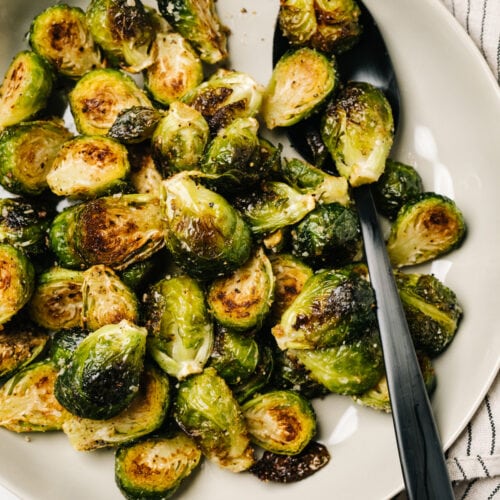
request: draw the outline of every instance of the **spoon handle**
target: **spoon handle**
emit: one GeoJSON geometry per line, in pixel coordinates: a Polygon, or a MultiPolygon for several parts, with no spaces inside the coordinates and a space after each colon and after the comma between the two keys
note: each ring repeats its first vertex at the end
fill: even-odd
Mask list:
{"type": "Polygon", "coordinates": [[[379,224],[375,207],[369,186],[365,185],[352,189],[360,220],[371,283],[375,293],[377,304],[377,314],[383,351],[394,425],[402,469],[408,497],[413,500],[445,500],[454,498],[437,429],[433,417],[427,392],[424,384],[404,312],[400,299],[379,224]]]}

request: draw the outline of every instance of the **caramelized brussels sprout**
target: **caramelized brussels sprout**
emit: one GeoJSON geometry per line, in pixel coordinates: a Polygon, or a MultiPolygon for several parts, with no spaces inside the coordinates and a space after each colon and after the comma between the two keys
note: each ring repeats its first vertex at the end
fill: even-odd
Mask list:
{"type": "Polygon", "coordinates": [[[68,365],[58,376],[55,383],[55,395],[60,404],[73,414],[80,417],[100,420],[109,419],[127,408],[138,393],[140,377],[143,369],[146,345],[147,330],[123,320],[119,324],[106,325],[91,333],[78,344],[68,365]]]}
{"type": "Polygon", "coordinates": [[[198,373],[202,371],[211,353],[213,342],[213,326],[208,314],[203,291],[198,283],[187,275],[182,275],[174,277],[167,277],[158,282],[147,292],[144,315],[149,333],[147,348],[149,352],[163,370],[170,375],[178,379],[182,379],[194,373],[198,373]]]}
{"type": "Polygon", "coordinates": [[[176,32],[160,33],[156,36],[153,49],[155,56],[152,64],[145,70],[144,79],[144,85],[154,101],[164,105],[169,105],[173,102],[181,99],[190,91],[202,83],[204,76],[202,63],[190,44],[182,35],[176,32]]]}
{"type": "Polygon", "coordinates": [[[103,62],[100,49],[94,40],[87,24],[85,13],[82,9],[64,4],[57,4],[49,7],[35,17],[31,25],[29,35],[29,42],[33,50],[52,64],[58,74],[77,80],[89,71],[103,66],[103,62]]]}
{"type": "Polygon", "coordinates": [[[35,281],[35,273],[33,265],[22,250],[15,247],[9,244],[0,244],[0,325],[4,324],[19,312],[26,304],[29,300],[34,289],[35,281]]]}
{"type": "Polygon", "coordinates": [[[454,291],[431,274],[405,273],[398,271],[395,275],[398,289],[408,323],[408,326],[416,347],[429,355],[434,357],[442,352],[452,341],[458,329],[459,322],[463,314],[463,310],[454,291]]]}
{"type": "Polygon", "coordinates": [[[48,359],[32,363],[13,375],[0,389],[0,426],[14,432],[40,432],[60,430],[64,421],[68,418],[69,414],[58,402],[54,395],[54,383],[58,373],[57,368],[52,361],[48,359]]]}
{"type": "Polygon", "coordinates": [[[221,467],[234,472],[246,471],[254,462],[253,451],[242,412],[230,389],[223,378],[219,376],[214,368],[208,367],[200,374],[196,374],[180,383],[174,406],[174,416],[179,425],[194,441],[206,457],[221,467]]]}
{"type": "Polygon", "coordinates": [[[158,498],[167,499],[172,497],[181,485],[197,467],[201,459],[201,453],[191,438],[178,431],[175,435],[166,437],[149,437],[127,446],[123,446],[118,449],[115,456],[115,476],[117,485],[126,498],[158,498]]]}
{"type": "Polygon", "coordinates": [[[25,50],[18,53],[11,62],[4,77],[0,90],[0,131],[8,126],[17,124],[23,121],[31,119],[39,112],[44,109],[52,92],[54,79],[54,74],[46,60],[32,51],[25,50]]]}
{"type": "Polygon", "coordinates": [[[181,172],[164,181],[162,185],[162,206],[166,227],[166,245],[178,265],[193,277],[207,280],[230,273],[245,263],[251,255],[251,234],[248,227],[237,211],[220,195],[196,183],[189,177],[188,172],[181,172]]]}
{"type": "Polygon", "coordinates": [[[338,78],[334,61],[316,50],[305,47],[295,50],[286,52],[275,65],[264,95],[262,106],[262,116],[269,129],[293,125],[311,115],[328,97],[337,88],[338,78]]]}
{"type": "Polygon", "coordinates": [[[130,181],[136,193],[148,194],[160,197],[160,188],[163,177],[156,165],[151,152],[149,145],[144,143],[134,148],[129,148],[129,161],[131,166],[130,181]]]}
{"type": "Polygon", "coordinates": [[[401,209],[392,225],[387,244],[387,248],[391,262],[396,267],[400,267],[423,263],[441,256],[459,247],[465,238],[466,232],[466,223],[462,212],[453,200],[445,196],[430,192],[426,192],[404,205],[401,209]]]}
{"type": "Polygon", "coordinates": [[[295,391],[276,390],[254,396],[241,406],[252,442],[265,450],[284,455],[296,455],[304,449],[314,436],[316,432],[316,418],[313,408],[308,400],[295,391]]]}
{"type": "Polygon", "coordinates": [[[120,113],[135,106],[152,107],[150,100],[130,76],[118,70],[110,68],[92,70],[79,79],[69,95],[69,101],[76,128],[80,134],[93,135],[106,135],[120,113]]]}
{"type": "Polygon", "coordinates": [[[322,138],[335,163],[336,167],[341,175],[348,179],[350,185],[355,187],[360,185],[377,181],[384,170],[386,161],[393,143],[394,127],[392,111],[389,103],[383,93],[373,85],[363,82],[348,82],[336,98],[329,103],[324,114],[321,130],[322,138]]]}
{"type": "Polygon", "coordinates": [[[315,273],[303,286],[302,290],[282,316],[279,324],[273,327],[272,332],[280,349],[318,349],[333,346],[337,346],[357,338],[370,331],[375,323],[375,302],[373,290],[367,280],[350,270],[340,270],[326,269],[315,273]]]}
{"type": "Polygon", "coordinates": [[[155,37],[155,31],[151,17],[140,0],[129,1],[125,0],[91,0],[86,11],[87,24],[93,37],[103,50],[112,65],[119,66],[132,73],[140,72],[152,63],[152,57],[150,49],[155,37]]]}
{"type": "Polygon", "coordinates": [[[227,28],[221,23],[216,9],[215,0],[157,0],[158,6],[160,12],[175,29],[192,44],[202,60],[210,64],[215,64],[221,62],[226,59],[228,54],[227,43],[227,28]]]}
{"type": "Polygon", "coordinates": [[[232,274],[217,279],[209,286],[207,300],[210,311],[217,321],[224,326],[237,331],[246,331],[254,328],[259,329],[270,310],[274,294],[274,277],[271,264],[263,249],[259,247],[243,266],[235,270],[232,274]]]}
{"type": "Polygon", "coordinates": [[[355,210],[337,203],[331,203],[318,206],[304,217],[294,228],[292,232],[292,243],[293,253],[315,267],[339,267],[360,259],[362,255],[363,244],[358,216],[355,210]]]}
{"type": "Polygon", "coordinates": [[[83,275],[81,271],[72,270],[59,267],[52,267],[38,276],[37,283],[28,305],[28,311],[31,318],[37,325],[53,331],[81,326],[83,302],[81,290],[83,282],[83,275]]]}
{"type": "Polygon", "coordinates": [[[80,135],[64,143],[53,161],[51,168],[46,177],[47,183],[52,192],[60,196],[78,199],[88,199],[124,190],[125,179],[128,175],[130,168],[127,150],[122,144],[108,137],[80,135]]]}
{"type": "Polygon", "coordinates": [[[115,446],[132,442],[159,429],[164,422],[170,403],[170,383],[167,375],[153,364],[146,362],[141,377],[138,392],[128,407],[115,416],[104,420],[95,420],[71,415],[64,423],[62,428],[73,448],[79,451],[89,451],[101,448],[115,446]]]}
{"type": "Polygon", "coordinates": [[[0,184],[9,191],[16,194],[31,196],[42,194],[48,188],[46,178],[54,159],[63,143],[71,138],[71,134],[65,127],[62,121],[56,120],[37,120],[11,126],[4,130],[0,137],[0,184]]]}
{"type": "Polygon", "coordinates": [[[305,45],[317,30],[318,24],[316,17],[315,4],[315,0],[282,0],[280,3],[280,8],[278,16],[278,21],[281,32],[290,42],[296,45],[305,45]]]}
{"type": "Polygon", "coordinates": [[[134,106],[120,112],[117,116],[113,124],[110,128],[107,135],[112,138],[117,140],[125,144],[133,144],[142,142],[150,138],[156,128],[161,117],[161,113],[156,109],[146,106],[134,106]]]}

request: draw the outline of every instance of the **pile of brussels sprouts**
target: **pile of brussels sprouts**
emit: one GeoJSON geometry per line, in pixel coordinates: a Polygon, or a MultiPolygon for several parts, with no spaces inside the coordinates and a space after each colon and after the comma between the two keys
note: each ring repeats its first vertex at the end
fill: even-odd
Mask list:
{"type": "Polygon", "coordinates": [[[451,199],[425,191],[416,169],[388,158],[393,140],[393,117],[385,96],[368,83],[340,81],[334,54],[348,50],[362,34],[357,4],[345,0],[329,12],[327,2],[281,1],[279,23],[292,45],[276,66],[266,89],[247,74],[226,67],[228,31],[221,23],[212,0],[158,0],[158,11],[135,0],[91,0],[86,10],[59,3],[41,12],[32,22],[28,48],[15,55],[0,88],[0,183],[10,195],[0,201],[0,426],[15,432],[63,431],[76,451],[115,447],[116,483],[127,498],[168,498],[205,458],[232,472],[250,471],[266,481],[291,482],[309,476],[328,462],[330,452],[316,440],[317,424],[311,400],[332,393],[346,395],[367,406],[390,412],[375,311],[375,300],[364,258],[359,224],[349,187],[373,181],[379,210],[391,221],[388,249],[429,392],[436,382],[431,360],[450,345],[463,313],[455,293],[432,275],[401,271],[403,267],[428,261],[460,246],[465,234],[464,217],[451,199]],[[292,125],[315,112],[323,115],[315,165],[299,158],[285,158],[265,130],[292,125]],[[57,116],[67,102],[76,130],[57,116]],[[256,449],[266,450],[258,460],[256,449]]]}

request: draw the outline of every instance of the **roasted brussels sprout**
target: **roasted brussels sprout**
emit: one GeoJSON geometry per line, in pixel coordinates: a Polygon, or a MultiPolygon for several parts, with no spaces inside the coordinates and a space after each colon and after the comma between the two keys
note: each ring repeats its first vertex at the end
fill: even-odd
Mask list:
{"type": "Polygon", "coordinates": [[[327,269],[318,272],[306,281],[302,290],[282,316],[279,324],[272,328],[272,332],[280,349],[316,349],[339,345],[358,338],[372,329],[376,322],[375,313],[375,300],[373,291],[367,280],[350,270],[341,269],[337,270],[327,269]]]}
{"type": "Polygon", "coordinates": [[[318,206],[304,217],[294,228],[291,233],[293,253],[315,267],[338,267],[360,259],[363,254],[363,245],[359,220],[355,210],[337,203],[331,203],[318,206]]]}
{"type": "Polygon", "coordinates": [[[93,37],[104,51],[111,64],[118,66],[132,73],[140,72],[152,63],[152,57],[150,49],[155,37],[155,31],[151,17],[140,0],[129,1],[125,0],[91,0],[86,11],[87,24],[93,37]]]}
{"type": "Polygon", "coordinates": [[[170,267],[170,260],[167,251],[163,248],[146,259],[133,263],[118,273],[121,280],[127,287],[134,292],[137,297],[140,297],[147,287],[160,276],[165,274],[170,267]]]}
{"type": "Polygon", "coordinates": [[[152,154],[156,165],[165,177],[181,171],[197,169],[202,157],[210,136],[209,126],[205,119],[199,111],[179,101],[171,103],[164,116],[160,121],[152,137],[152,154]]]}
{"type": "Polygon", "coordinates": [[[196,183],[189,176],[189,172],[181,172],[164,181],[162,185],[162,208],[166,225],[166,245],[178,265],[193,277],[208,280],[230,273],[245,263],[251,255],[251,234],[247,225],[236,210],[220,195],[196,183]]]}
{"type": "Polygon", "coordinates": [[[377,181],[384,170],[386,161],[393,143],[394,129],[393,115],[389,102],[381,91],[371,84],[363,82],[348,82],[336,98],[329,103],[325,111],[321,128],[322,138],[335,163],[338,172],[348,180],[353,187],[377,181]]]}
{"type": "Polygon", "coordinates": [[[51,191],[57,195],[78,199],[87,199],[122,191],[126,184],[125,179],[128,175],[130,168],[127,150],[121,143],[110,138],[101,136],[90,136],[80,135],[64,143],[53,161],[51,168],[46,177],[47,183],[51,191]]]}
{"type": "Polygon", "coordinates": [[[223,378],[219,376],[214,368],[208,367],[200,374],[196,374],[180,383],[174,407],[174,416],[179,425],[194,441],[206,457],[223,468],[235,472],[246,470],[254,463],[253,451],[242,412],[230,389],[223,378]]]}
{"type": "Polygon", "coordinates": [[[445,285],[437,278],[431,274],[405,273],[398,271],[395,275],[398,289],[408,323],[408,326],[416,347],[429,355],[434,357],[442,352],[452,341],[457,331],[460,320],[463,314],[463,310],[454,291],[445,285]]]}
{"type": "Polygon", "coordinates": [[[234,199],[234,204],[241,212],[244,218],[248,223],[253,233],[257,234],[270,233],[282,228],[298,223],[304,216],[315,208],[316,204],[314,196],[309,194],[303,194],[296,190],[286,183],[278,181],[264,181],[259,188],[251,193],[238,196],[234,199]]]}
{"type": "Polygon", "coordinates": [[[136,193],[148,194],[153,195],[159,198],[161,182],[164,178],[156,166],[151,153],[151,149],[148,144],[144,144],[129,148],[129,161],[131,165],[130,182],[136,193]]]}
{"type": "Polygon", "coordinates": [[[9,65],[0,89],[0,131],[6,127],[32,118],[45,107],[53,89],[54,76],[53,72],[46,60],[32,51],[25,50],[18,53],[9,65]]]}
{"type": "Polygon", "coordinates": [[[135,106],[152,107],[150,100],[130,76],[118,70],[110,68],[92,70],[79,79],[69,95],[69,101],[76,128],[80,134],[93,135],[106,135],[120,113],[135,106]]]}
{"type": "Polygon", "coordinates": [[[189,43],[182,35],[176,32],[159,33],[156,37],[153,49],[155,56],[152,64],[146,70],[144,76],[144,85],[154,101],[164,105],[169,105],[173,102],[181,99],[190,91],[202,83],[204,75],[202,62],[189,43]]]}
{"type": "Polygon", "coordinates": [[[378,212],[391,220],[395,219],[399,210],[404,204],[417,197],[423,192],[423,182],[421,176],[414,167],[398,161],[387,159],[383,174],[373,186],[373,196],[378,212]]]}
{"type": "Polygon", "coordinates": [[[401,209],[392,225],[387,244],[387,248],[391,262],[396,267],[400,267],[423,263],[443,255],[459,247],[465,238],[466,232],[466,223],[463,214],[455,202],[448,197],[431,192],[426,192],[404,205],[401,209]]]}
{"type": "Polygon", "coordinates": [[[62,121],[55,120],[38,120],[14,125],[4,130],[0,137],[0,184],[12,193],[31,196],[39,195],[47,189],[46,177],[52,165],[54,159],[63,143],[71,138],[71,134],[65,127],[62,121]]]}
{"type": "Polygon", "coordinates": [[[69,414],[58,402],[54,396],[54,382],[57,376],[58,370],[52,361],[47,359],[30,364],[12,376],[0,389],[0,426],[14,432],[40,432],[60,430],[64,421],[68,418],[69,414]]]}
{"type": "Polygon", "coordinates": [[[100,49],[94,40],[87,24],[85,13],[82,9],[64,4],[57,4],[49,7],[35,17],[31,25],[29,35],[29,41],[32,49],[41,56],[51,63],[58,74],[77,80],[89,71],[103,66],[103,62],[100,49]]]}
{"type": "Polygon", "coordinates": [[[120,112],[117,116],[113,124],[110,128],[107,135],[112,138],[117,140],[125,144],[133,144],[142,142],[150,138],[155,130],[162,115],[158,110],[147,106],[134,106],[120,112]]]}
{"type": "Polygon", "coordinates": [[[106,325],[91,333],[78,344],[68,365],[58,376],[55,383],[55,394],[58,401],[71,413],[79,417],[99,420],[108,419],[115,416],[127,407],[138,393],[140,377],[143,369],[146,345],[147,330],[123,320],[119,324],[106,325]]]}
{"type": "Polygon", "coordinates": [[[289,41],[295,45],[306,45],[313,35],[317,30],[318,24],[316,17],[315,4],[315,0],[284,0],[280,2],[280,8],[278,16],[278,21],[281,32],[289,41]]]}
{"type": "Polygon", "coordinates": [[[268,128],[273,129],[277,127],[290,126],[311,115],[328,97],[337,88],[338,78],[334,61],[322,53],[310,48],[305,47],[295,50],[286,52],[275,65],[264,95],[262,106],[262,116],[268,128]]]}
{"type": "Polygon", "coordinates": [[[316,418],[313,408],[308,400],[295,391],[275,390],[255,396],[241,406],[252,442],[264,449],[278,454],[293,455],[300,453],[316,434],[316,418]]]}
{"type": "Polygon", "coordinates": [[[209,286],[207,300],[210,311],[218,322],[224,326],[237,331],[246,331],[254,328],[259,329],[270,310],[274,294],[274,277],[271,264],[263,249],[259,247],[243,266],[235,270],[232,274],[217,279],[209,286]]]}
{"type": "Polygon", "coordinates": [[[29,300],[34,289],[35,281],[35,271],[33,265],[26,255],[23,250],[17,248],[9,244],[0,244],[0,325],[4,324],[19,312],[26,304],[29,300]]]}
{"type": "Polygon", "coordinates": [[[190,437],[178,431],[175,435],[164,437],[149,437],[127,446],[123,446],[118,449],[115,456],[115,477],[117,485],[126,498],[156,498],[167,499],[173,496],[179,487],[197,467],[201,459],[201,452],[190,437]]]}
{"type": "Polygon", "coordinates": [[[59,267],[52,267],[42,273],[38,276],[37,283],[28,305],[28,311],[31,318],[37,325],[53,331],[81,326],[83,302],[81,289],[83,284],[83,272],[59,267]]]}
{"type": "Polygon", "coordinates": [[[167,375],[152,363],[146,362],[141,377],[138,392],[129,406],[115,416],[105,420],[95,420],[72,415],[63,423],[63,430],[73,448],[79,451],[89,451],[101,448],[114,446],[134,441],[159,429],[164,422],[170,403],[170,383],[167,375]]]}
{"type": "Polygon", "coordinates": [[[211,353],[213,345],[213,327],[212,322],[208,314],[203,291],[198,283],[192,278],[186,275],[164,278],[151,287],[146,296],[145,311],[144,315],[149,333],[148,342],[148,351],[166,373],[178,379],[182,379],[194,373],[198,373],[202,371],[211,353]]]}
{"type": "Polygon", "coordinates": [[[192,44],[202,60],[210,64],[215,64],[221,62],[226,59],[228,54],[227,45],[227,29],[221,22],[219,18],[214,0],[157,0],[158,6],[160,12],[175,29],[192,44]]]}
{"type": "Polygon", "coordinates": [[[64,369],[70,362],[74,352],[79,344],[90,332],[80,327],[74,327],[67,329],[62,329],[55,332],[52,336],[50,345],[49,356],[59,369],[64,369]]]}

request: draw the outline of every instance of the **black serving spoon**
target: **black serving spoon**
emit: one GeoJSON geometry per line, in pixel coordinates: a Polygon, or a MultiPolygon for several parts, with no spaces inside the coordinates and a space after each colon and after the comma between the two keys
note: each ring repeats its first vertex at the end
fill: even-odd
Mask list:
{"type": "MultiPolygon", "coordinates": [[[[352,189],[361,225],[368,268],[377,303],[377,314],[392,410],[392,415],[407,495],[412,500],[450,500],[454,498],[441,444],[424,383],[386,249],[370,187],[366,185],[352,189]]],[[[364,5],[360,4],[362,12],[361,21],[363,32],[360,41],[355,47],[337,58],[341,78],[345,81],[363,81],[371,83],[383,90],[392,107],[396,127],[399,120],[399,92],[395,74],[385,43],[374,19],[364,5]]],[[[305,159],[314,161],[314,151],[319,139],[319,117],[315,116],[286,129],[292,145],[305,159]]],[[[277,22],[273,47],[274,64],[290,46],[281,33],[277,22]]]]}

